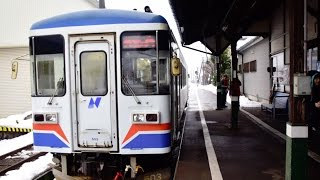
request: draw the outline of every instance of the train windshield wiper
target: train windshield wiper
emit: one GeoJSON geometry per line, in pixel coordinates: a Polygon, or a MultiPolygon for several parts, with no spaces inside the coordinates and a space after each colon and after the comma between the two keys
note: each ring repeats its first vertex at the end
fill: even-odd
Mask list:
{"type": "Polygon", "coordinates": [[[57,92],[57,88],[58,89],[57,87],[54,92],[49,99],[47,103],[48,105],[52,105],[52,102],[57,92]]]}
{"type": "Polygon", "coordinates": [[[57,85],[55,89],[55,90],[52,95],[49,99],[47,103],[48,105],[52,105],[52,102],[55,96],[58,95],[58,91],[59,87],[58,84],[63,81],[63,78],[59,78],[58,83],[57,81],[57,85]]]}
{"type": "Polygon", "coordinates": [[[134,98],[137,104],[141,104],[141,102],[135,94],[132,88],[127,80],[125,76],[122,76],[122,79],[127,88],[131,94],[134,98]]]}

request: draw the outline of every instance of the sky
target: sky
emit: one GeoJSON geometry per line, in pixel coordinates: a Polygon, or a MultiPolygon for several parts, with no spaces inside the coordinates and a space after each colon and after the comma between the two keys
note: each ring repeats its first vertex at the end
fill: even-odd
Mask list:
{"type": "MultiPolygon", "coordinates": [[[[136,9],[139,11],[144,11],[144,6],[149,6],[154,14],[158,14],[161,15],[168,21],[169,25],[173,32],[178,42],[182,42],[177,27],[177,23],[176,23],[168,0],[105,0],[105,5],[107,9],[122,9],[131,10],[136,9]]],[[[188,66],[189,74],[200,68],[202,61],[205,61],[210,57],[204,53],[199,52],[185,48],[181,47],[181,43],[180,46],[181,49],[188,66]]],[[[199,41],[187,46],[199,50],[206,52],[211,52],[199,41]]],[[[237,47],[241,46],[253,38],[247,37],[237,43],[237,47]]]]}
{"type": "MultiPolygon", "coordinates": [[[[172,30],[178,42],[182,42],[178,32],[177,25],[173,16],[171,8],[169,3],[168,0],[105,0],[105,5],[107,9],[124,9],[131,10],[136,9],[139,11],[144,11],[144,6],[149,6],[154,14],[162,15],[168,22],[170,27],[172,30]]],[[[185,48],[181,48],[181,45],[180,47],[182,50],[183,55],[187,63],[188,67],[188,68],[191,72],[196,67],[200,67],[201,65],[202,60],[207,58],[206,54],[185,48]]],[[[193,43],[190,47],[204,51],[206,51],[211,52],[203,46],[201,42],[195,42],[197,43],[193,43]]]]}

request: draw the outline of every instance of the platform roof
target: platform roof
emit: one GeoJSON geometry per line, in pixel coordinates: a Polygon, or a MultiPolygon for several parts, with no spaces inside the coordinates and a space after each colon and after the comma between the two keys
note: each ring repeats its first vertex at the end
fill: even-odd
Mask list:
{"type": "Polygon", "coordinates": [[[183,44],[188,45],[198,41],[202,42],[209,49],[216,55],[220,54],[229,46],[232,41],[237,40],[244,35],[251,35],[268,36],[270,27],[269,18],[273,10],[281,2],[274,0],[196,0],[198,1],[190,0],[169,0],[169,1],[179,29],[183,44]]]}

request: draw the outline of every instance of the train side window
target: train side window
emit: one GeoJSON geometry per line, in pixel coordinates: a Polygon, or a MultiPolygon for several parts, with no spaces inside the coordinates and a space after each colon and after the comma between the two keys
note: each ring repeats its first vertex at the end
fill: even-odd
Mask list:
{"type": "Polygon", "coordinates": [[[80,60],[81,82],[81,91],[82,95],[89,96],[93,96],[106,95],[107,93],[107,60],[106,53],[103,51],[85,51],[80,54],[80,60]]]}
{"type": "Polygon", "coordinates": [[[169,92],[169,72],[169,62],[166,58],[164,59],[159,59],[159,94],[168,94],[169,92]]]}
{"type": "Polygon", "coordinates": [[[65,77],[64,54],[64,40],[63,36],[59,35],[48,35],[50,36],[45,36],[31,37],[30,40],[31,77],[32,79],[31,86],[33,96],[62,96],[66,93],[65,82],[65,77]]]}

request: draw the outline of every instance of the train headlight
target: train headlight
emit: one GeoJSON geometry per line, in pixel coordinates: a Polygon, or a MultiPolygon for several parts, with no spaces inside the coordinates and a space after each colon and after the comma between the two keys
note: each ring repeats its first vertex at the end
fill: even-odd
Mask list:
{"type": "Polygon", "coordinates": [[[145,122],[145,115],[143,114],[133,114],[133,122],[145,122]]]}
{"type": "Polygon", "coordinates": [[[146,114],[146,121],[149,122],[157,122],[158,120],[158,114],[146,114]]]}
{"type": "Polygon", "coordinates": [[[57,122],[57,114],[46,114],[46,121],[49,122],[57,122]]]}
{"type": "Polygon", "coordinates": [[[37,122],[44,122],[44,115],[42,114],[34,114],[34,121],[37,122]]]}
{"type": "Polygon", "coordinates": [[[58,122],[58,113],[56,112],[50,112],[46,113],[34,113],[34,123],[50,123],[57,124],[58,122]]]}
{"type": "Polygon", "coordinates": [[[133,112],[132,115],[132,122],[135,123],[152,124],[158,124],[160,122],[159,117],[159,112],[149,111],[151,112],[133,112]]]}

